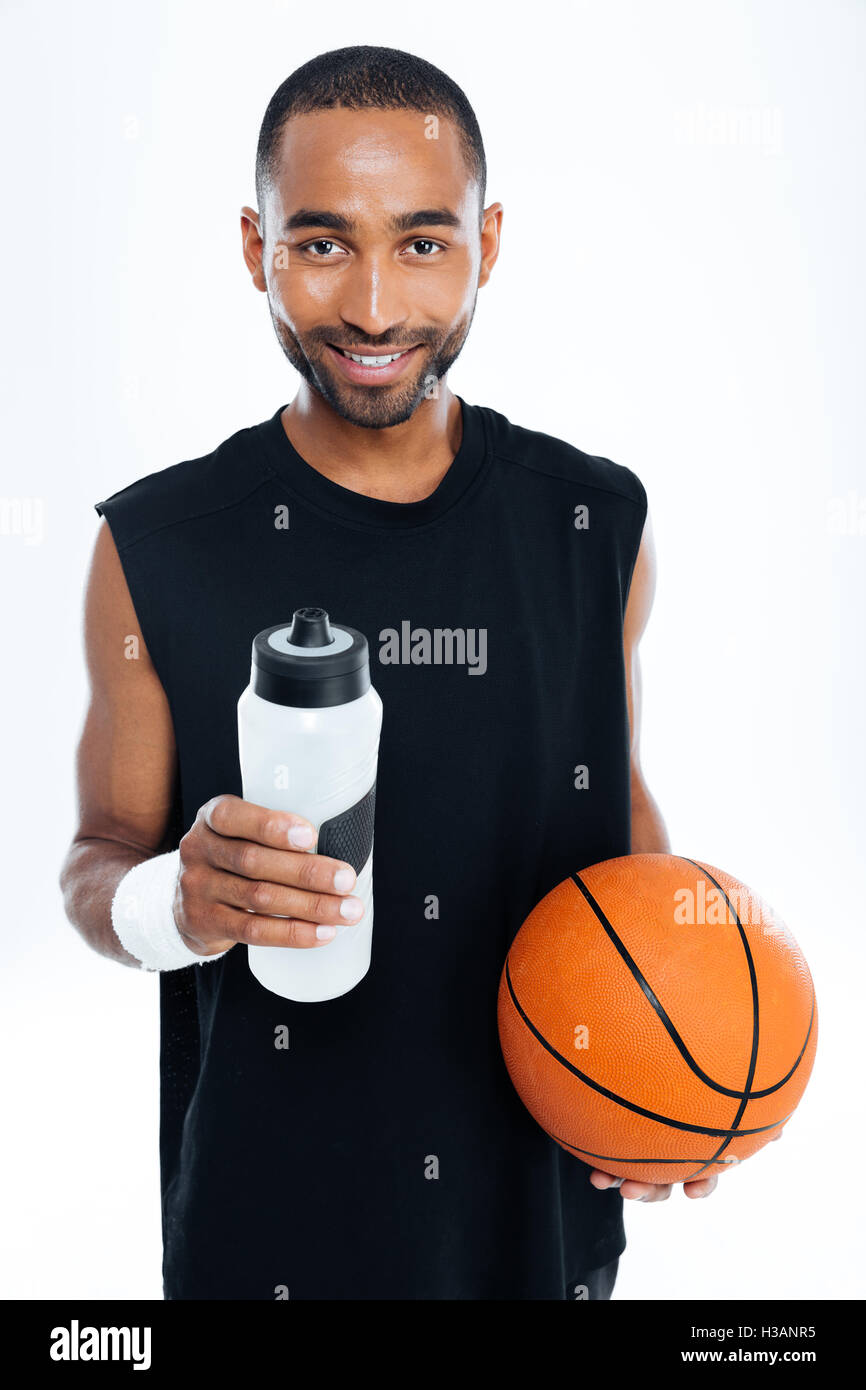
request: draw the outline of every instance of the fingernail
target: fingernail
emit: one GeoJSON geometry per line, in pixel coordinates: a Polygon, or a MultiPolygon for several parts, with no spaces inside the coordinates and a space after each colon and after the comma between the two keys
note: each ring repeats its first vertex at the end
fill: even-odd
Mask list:
{"type": "Polygon", "coordinates": [[[342,901],[340,907],[340,912],[342,917],[351,921],[355,921],[359,919],[363,912],[363,904],[358,898],[347,898],[342,901]]]}
{"type": "Polygon", "coordinates": [[[319,925],[316,929],[316,935],[319,940],[332,940],[336,934],[336,927],[329,925],[319,925]]]}
{"type": "Polygon", "coordinates": [[[619,1188],[624,1180],[622,1177],[619,1177],[609,1185],[609,1189],[619,1188]]]}
{"type": "Polygon", "coordinates": [[[337,870],[334,876],[334,886],[337,891],[343,892],[349,890],[354,886],[355,878],[355,873],[353,869],[349,868],[337,870]]]}
{"type": "Polygon", "coordinates": [[[294,825],[289,829],[288,836],[289,842],[296,847],[309,847],[313,842],[314,837],[311,827],[300,825],[294,825]]]}

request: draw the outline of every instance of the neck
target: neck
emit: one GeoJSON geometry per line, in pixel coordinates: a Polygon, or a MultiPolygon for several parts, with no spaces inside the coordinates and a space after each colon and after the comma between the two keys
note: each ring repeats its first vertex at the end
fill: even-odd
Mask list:
{"type": "Polygon", "coordinates": [[[408,421],[380,430],[353,424],[336,414],[320,394],[303,381],[295,398],[282,413],[283,428],[297,453],[311,466],[337,484],[370,497],[399,502],[418,501],[432,494],[448,470],[461,443],[462,421],[459,400],[443,382],[439,397],[422,401],[408,421]]]}

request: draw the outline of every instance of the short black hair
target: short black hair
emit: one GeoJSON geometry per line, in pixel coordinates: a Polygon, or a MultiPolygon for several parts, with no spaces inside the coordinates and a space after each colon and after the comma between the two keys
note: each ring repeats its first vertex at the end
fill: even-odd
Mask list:
{"type": "Polygon", "coordinates": [[[408,109],[450,118],[457,127],[467,164],[479,187],[480,209],[484,206],[487,170],[482,136],[473,109],[461,88],[439,68],[419,57],[397,49],[364,45],[340,48],[317,55],[290,74],[271,97],[260,129],[256,158],[255,181],[259,210],[263,208],[267,186],[276,178],[277,150],[280,135],[287,121],[294,115],[339,106],[354,109],[408,109]]]}

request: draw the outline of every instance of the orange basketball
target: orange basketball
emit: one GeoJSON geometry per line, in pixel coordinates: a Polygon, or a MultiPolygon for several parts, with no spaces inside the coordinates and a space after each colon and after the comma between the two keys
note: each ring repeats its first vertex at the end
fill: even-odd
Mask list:
{"type": "Polygon", "coordinates": [[[526,919],[508,951],[499,987],[498,1026],[504,1059],[513,1084],[532,1116],[561,1147],[596,1169],[651,1183],[683,1182],[717,1172],[752,1155],[779,1134],[801,1099],[811,1072],[817,1041],[817,1008],[809,967],[788,929],[763,900],[731,875],[702,862],[666,854],[635,854],[605,861],[572,874],[544,897],[526,919]]]}

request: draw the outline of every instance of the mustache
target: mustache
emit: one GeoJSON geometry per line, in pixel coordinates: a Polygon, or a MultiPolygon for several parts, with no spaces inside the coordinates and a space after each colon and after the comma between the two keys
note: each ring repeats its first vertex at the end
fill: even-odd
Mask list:
{"type": "Polygon", "coordinates": [[[350,349],[367,348],[373,355],[381,346],[386,346],[391,350],[399,350],[420,345],[434,345],[441,336],[436,330],[422,329],[415,331],[412,335],[387,332],[372,338],[358,333],[347,338],[345,328],[323,328],[317,327],[304,334],[304,339],[307,343],[322,347],[329,345],[350,349]]]}

